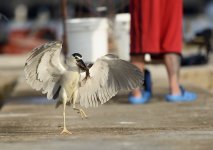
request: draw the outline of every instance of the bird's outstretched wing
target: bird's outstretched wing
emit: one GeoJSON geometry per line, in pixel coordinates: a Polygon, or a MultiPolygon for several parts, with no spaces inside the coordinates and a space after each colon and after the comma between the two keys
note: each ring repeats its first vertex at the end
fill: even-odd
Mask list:
{"type": "Polygon", "coordinates": [[[144,77],[143,73],[135,66],[128,62],[120,59],[114,55],[110,54],[108,54],[98,59],[94,64],[89,70],[90,74],[90,77],[81,81],[80,85],[78,98],[80,101],[80,105],[86,107],[97,107],[99,103],[102,104],[106,102],[111,98],[116,95],[118,91],[122,89],[125,90],[130,90],[134,89],[143,85],[144,77]]]}
{"type": "Polygon", "coordinates": [[[66,69],[63,65],[60,60],[60,54],[62,47],[62,43],[57,41],[55,42],[50,42],[43,45],[32,50],[29,57],[26,61],[24,70],[26,79],[28,84],[33,88],[37,90],[42,90],[42,93],[47,93],[47,98],[50,99],[54,98],[54,96],[59,89],[59,81],[61,76],[66,69]]]}

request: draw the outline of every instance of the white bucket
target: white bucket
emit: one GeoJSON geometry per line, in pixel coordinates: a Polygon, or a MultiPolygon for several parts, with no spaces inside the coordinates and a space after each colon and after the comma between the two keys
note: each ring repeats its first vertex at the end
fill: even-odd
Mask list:
{"type": "Polygon", "coordinates": [[[83,56],[83,60],[86,62],[93,62],[98,58],[108,53],[108,37],[107,28],[108,26],[107,19],[103,18],[80,18],[78,19],[70,19],[66,21],[67,25],[68,39],[68,47],[69,51],[68,54],[70,55],[73,53],[79,53],[83,56]]]}
{"type": "Polygon", "coordinates": [[[130,15],[129,13],[125,13],[123,14],[117,14],[115,20],[115,27],[116,41],[118,50],[118,54],[119,58],[123,59],[128,61],[130,58],[130,15]]]}

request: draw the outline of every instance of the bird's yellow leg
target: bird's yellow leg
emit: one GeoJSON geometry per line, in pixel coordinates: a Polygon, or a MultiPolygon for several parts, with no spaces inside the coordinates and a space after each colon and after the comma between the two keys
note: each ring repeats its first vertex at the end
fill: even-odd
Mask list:
{"type": "Polygon", "coordinates": [[[63,102],[63,112],[64,126],[62,132],[59,134],[73,134],[71,132],[67,130],[66,125],[66,116],[65,118],[66,114],[66,102],[63,102]]]}
{"type": "Polygon", "coordinates": [[[78,112],[81,116],[82,119],[87,118],[87,116],[85,112],[82,110],[84,109],[76,108],[75,104],[77,99],[77,92],[75,92],[73,96],[73,109],[78,111],[78,112]]]}
{"type": "Polygon", "coordinates": [[[78,113],[80,113],[82,119],[87,118],[87,116],[85,112],[84,113],[83,109],[75,108],[77,107],[73,106],[73,109],[78,111],[78,113]]]}

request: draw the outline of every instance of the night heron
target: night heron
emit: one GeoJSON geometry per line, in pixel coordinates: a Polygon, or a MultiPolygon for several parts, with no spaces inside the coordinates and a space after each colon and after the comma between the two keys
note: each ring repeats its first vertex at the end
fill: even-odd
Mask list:
{"type": "Polygon", "coordinates": [[[116,55],[108,54],[98,59],[90,68],[84,63],[81,54],[75,53],[65,59],[65,62],[61,61],[61,56],[62,42],[54,41],[45,44],[31,51],[29,57],[26,61],[25,67],[24,69],[27,82],[31,87],[37,90],[42,90],[43,94],[47,93],[47,99],[58,99],[56,106],[63,104],[63,109],[64,125],[62,133],[72,134],[66,129],[65,116],[65,112],[66,104],[72,104],[73,109],[79,112],[82,118],[86,118],[87,116],[83,110],[76,107],[76,103],[79,102],[81,106],[88,107],[95,107],[106,102],[111,98],[117,94],[119,90],[130,90],[134,89],[143,85],[143,73],[136,67],[130,63],[126,61],[119,59],[116,55]]]}

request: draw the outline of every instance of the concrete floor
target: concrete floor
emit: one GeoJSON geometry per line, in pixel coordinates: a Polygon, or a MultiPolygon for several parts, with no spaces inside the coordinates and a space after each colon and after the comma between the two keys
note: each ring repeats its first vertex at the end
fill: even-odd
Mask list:
{"type": "Polygon", "coordinates": [[[185,103],[169,103],[164,101],[164,95],[168,92],[167,77],[164,66],[150,66],[153,77],[153,98],[150,103],[143,105],[132,105],[127,103],[127,94],[121,93],[106,104],[97,108],[86,109],[89,118],[85,120],[81,119],[78,114],[71,109],[67,109],[67,127],[74,133],[71,135],[60,135],[63,125],[62,108],[55,109],[54,101],[48,101],[43,97],[38,97],[39,94],[26,85],[23,75],[23,69],[21,65],[13,67],[3,67],[7,64],[0,64],[1,81],[0,85],[6,82],[6,77],[11,80],[14,76],[18,76],[19,82],[13,94],[14,98],[9,98],[0,113],[0,149],[5,150],[21,149],[22,150],[40,150],[49,149],[54,150],[59,149],[61,150],[66,149],[79,150],[84,149],[91,150],[95,149],[102,150],[110,149],[123,150],[135,149],[152,150],[213,150],[213,96],[210,89],[212,84],[205,83],[212,83],[211,77],[212,73],[212,66],[193,67],[182,69],[181,79],[181,83],[185,88],[198,93],[199,97],[195,102],[185,103]],[[196,72],[202,68],[202,73],[196,72]],[[208,72],[208,77],[204,72],[208,72]]]}
{"type": "Polygon", "coordinates": [[[116,97],[109,103],[97,108],[86,109],[89,118],[84,120],[81,119],[78,114],[71,109],[67,109],[67,127],[74,133],[71,135],[61,135],[59,134],[62,129],[63,122],[62,113],[62,106],[58,109],[54,109],[54,102],[48,103],[45,98],[37,98],[33,101],[26,101],[27,98],[11,99],[3,108],[0,114],[0,147],[5,150],[20,149],[24,150],[27,149],[33,150],[46,149],[73,149],[77,150],[86,149],[114,149],[123,150],[127,149],[160,150],[192,150],[206,150],[211,150],[213,147],[213,96],[207,92],[200,89],[188,86],[191,89],[199,93],[199,97],[197,101],[188,103],[169,103],[164,101],[163,94],[167,89],[163,87],[154,87],[157,89],[151,102],[145,105],[131,105],[126,103],[127,101],[126,95],[120,95],[116,97]],[[36,99],[40,103],[35,103],[36,99]]]}

